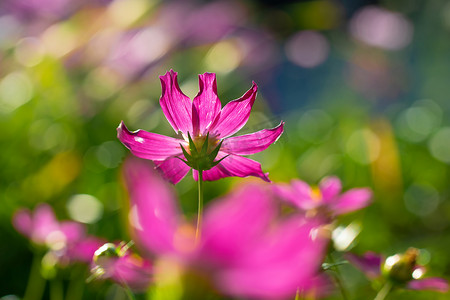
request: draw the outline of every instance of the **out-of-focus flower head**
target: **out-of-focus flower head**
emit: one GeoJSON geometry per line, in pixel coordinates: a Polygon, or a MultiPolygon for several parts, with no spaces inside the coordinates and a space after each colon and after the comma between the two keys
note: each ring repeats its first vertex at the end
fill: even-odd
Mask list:
{"type": "Polygon", "coordinates": [[[65,221],[59,222],[56,218],[52,208],[47,204],[40,204],[35,208],[34,213],[25,208],[17,211],[13,217],[13,225],[18,231],[28,238],[35,244],[39,246],[43,246],[50,250],[51,258],[61,264],[66,264],[73,261],[83,262],[89,264],[95,251],[103,242],[98,238],[86,235],[85,228],[83,224],[71,221],[65,221]]]}
{"type": "Polygon", "coordinates": [[[122,285],[130,288],[136,291],[143,291],[147,289],[152,279],[153,267],[151,263],[147,260],[130,251],[128,245],[121,243],[117,246],[112,243],[106,243],[96,250],[93,259],[95,266],[91,271],[94,278],[110,279],[122,285]]]}
{"type": "Polygon", "coordinates": [[[280,218],[277,207],[269,189],[261,185],[248,185],[237,189],[223,198],[216,201],[205,210],[201,241],[196,241],[194,227],[183,219],[176,204],[176,198],[170,186],[144,161],[132,158],[125,163],[124,174],[130,196],[131,207],[130,220],[137,245],[143,247],[149,256],[175,261],[185,270],[192,270],[203,275],[221,292],[229,295],[247,298],[272,299],[281,299],[294,296],[297,289],[306,290],[316,286],[317,282],[311,282],[320,267],[328,240],[322,236],[321,223],[314,219],[306,219],[297,214],[284,219],[280,218]]]}
{"type": "Polygon", "coordinates": [[[446,279],[437,277],[422,278],[426,272],[425,268],[417,263],[417,258],[420,251],[414,248],[409,248],[404,254],[396,254],[385,259],[383,256],[372,252],[368,252],[361,256],[350,253],[346,253],[346,257],[353,265],[359,269],[366,275],[368,279],[373,280],[384,278],[392,282],[395,286],[404,287],[415,290],[432,290],[440,292],[447,292],[449,288],[448,282],[446,279]]]}
{"type": "Polygon", "coordinates": [[[203,170],[203,179],[209,181],[232,176],[243,177],[254,176],[269,182],[268,174],[262,172],[261,165],[257,162],[242,156],[256,153],[264,150],[278,139],[283,131],[284,122],[272,129],[266,129],[250,134],[240,136],[230,137],[243,127],[249,118],[250,112],[256,97],[257,87],[255,83],[242,97],[230,102],[221,109],[221,103],[217,95],[216,75],[212,73],[199,74],[199,81],[200,91],[192,101],[181,91],[178,85],[176,72],[171,70],[164,75],[160,77],[162,85],[162,95],[160,99],[160,104],[166,117],[176,133],[180,133],[183,139],[169,137],[140,130],[131,133],[122,121],[118,128],[118,139],[136,156],[154,161],[157,167],[163,174],[165,178],[176,184],[193,168],[194,178],[198,178],[198,170],[203,170]]]}
{"type": "Polygon", "coordinates": [[[371,189],[365,188],[355,188],[341,194],[341,182],[338,178],[333,176],[324,178],[320,183],[317,189],[300,180],[293,180],[290,185],[286,184],[278,184],[274,186],[274,191],[285,201],[303,211],[314,215],[318,214],[328,218],[347,213],[366,207],[370,202],[372,195],[371,189]]]}

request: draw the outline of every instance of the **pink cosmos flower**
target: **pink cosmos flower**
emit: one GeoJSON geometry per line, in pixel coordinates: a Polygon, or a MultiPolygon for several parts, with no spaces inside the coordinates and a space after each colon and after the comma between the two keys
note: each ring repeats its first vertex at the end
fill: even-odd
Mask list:
{"type": "Polygon", "coordinates": [[[36,207],[34,212],[31,212],[27,209],[22,209],[16,212],[13,218],[13,224],[16,229],[25,236],[29,238],[34,244],[46,247],[51,250],[54,256],[58,258],[60,263],[66,263],[70,261],[74,261],[90,263],[93,255],[96,249],[104,243],[96,237],[86,236],[84,225],[73,221],[66,221],[58,222],[51,207],[47,204],[41,204],[36,207]]]}
{"type": "Polygon", "coordinates": [[[106,243],[96,250],[94,256],[94,261],[95,267],[91,270],[94,278],[110,279],[119,284],[127,287],[135,291],[145,291],[151,283],[153,274],[153,267],[150,261],[145,259],[130,251],[126,245],[121,244],[117,246],[111,243],[106,243]]]}
{"type": "Polygon", "coordinates": [[[398,285],[400,284],[405,286],[406,288],[416,290],[431,290],[441,292],[447,292],[449,289],[449,285],[447,279],[436,277],[422,278],[426,271],[424,267],[416,264],[417,250],[413,248],[411,248],[403,254],[398,254],[391,256],[386,259],[381,255],[372,252],[368,252],[361,256],[350,253],[346,253],[346,258],[356,267],[362,271],[367,277],[372,280],[380,278],[384,275],[393,282],[398,285]]]}
{"type": "Polygon", "coordinates": [[[318,213],[325,216],[332,217],[354,211],[366,207],[370,202],[372,195],[371,189],[365,188],[355,188],[341,194],[341,182],[338,178],[333,176],[324,178],[320,183],[318,188],[313,188],[306,183],[300,180],[293,180],[290,185],[286,184],[279,184],[274,187],[275,192],[284,200],[290,204],[295,206],[301,210],[307,212],[311,212],[318,213]]]}
{"type": "Polygon", "coordinates": [[[213,282],[215,287],[224,293],[232,296],[255,299],[282,299],[294,296],[297,289],[307,290],[316,286],[318,282],[312,282],[321,264],[327,242],[321,235],[320,224],[317,220],[304,218],[298,215],[283,219],[279,216],[277,206],[268,189],[260,185],[250,185],[239,188],[229,195],[212,203],[205,211],[201,241],[195,241],[195,228],[184,220],[176,204],[176,199],[170,186],[141,161],[129,160],[125,163],[124,172],[131,203],[130,219],[137,244],[143,248],[148,255],[169,258],[176,261],[187,269],[202,274],[213,282]]]}
{"type": "Polygon", "coordinates": [[[186,175],[191,167],[196,170],[192,171],[195,179],[199,176],[197,170],[203,169],[203,180],[212,181],[231,176],[243,177],[255,176],[269,182],[268,173],[263,173],[258,162],[241,156],[250,155],[264,150],[278,139],[283,131],[284,122],[272,129],[266,129],[250,134],[240,136],[230,137],[243,127],[249,118],[250,112],[256,97],[257,87],[255,83],[242,97],[230,102],[221,109],[221,103],[217,95],[216,75],[212,73],[199,74],[199,81],[200,91],[192,101],[182,93],[178,85],[176,72],[171,70],[164,75],[160,77],[162,85],[162,95],[160,99],[160,105],[166,117],[176,133],[181,133],[182,139],[169,137],[140,130],[131,133],[122,121],[118,128],[118,138],[135,156],[153,161],[165,178],[176,184],[186,175]]]}

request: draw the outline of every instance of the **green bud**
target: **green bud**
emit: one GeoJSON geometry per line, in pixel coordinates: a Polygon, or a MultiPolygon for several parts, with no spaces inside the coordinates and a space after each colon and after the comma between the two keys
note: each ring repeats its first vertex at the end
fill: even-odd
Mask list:
{"type": "Polygon", "coordinates": [[[93,258],[94,263],[98,266],[103,267],[107,265],[111,260],[112,259],[117,258],[120,256],[118,247],[117,247],[112,243],[107,243],[103,245],[100,248],[95,251],[93,258]]]}
{"type": "Polygon", "coordinates": [[[405,283],[413,279],[413,273],[416,267],[417,258],[419,254],[419,250],[414,248],[410,248],[403,254],[398,254],[388,257],[385,262],[382,268],[383,274],[393,281],[397,283],[405,283]]]}

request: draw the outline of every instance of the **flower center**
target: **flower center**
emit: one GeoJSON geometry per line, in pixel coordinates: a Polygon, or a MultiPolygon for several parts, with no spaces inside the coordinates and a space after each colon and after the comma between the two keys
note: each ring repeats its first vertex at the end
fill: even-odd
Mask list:
{"type": "Polygon", "coordinates": [[[210,137],[209,133],[206,135],[197,135],[192,138],[188,131],[188,140],[187,140],[189,144],[184,146],[180,144],[185,158],[187,160],[183,160],[186,164],[194,169],[199,170],[208,170],[216,165],[221,161],[214,161],[221,147],[222,141],[218,139],[216,135],[210,137]]]}

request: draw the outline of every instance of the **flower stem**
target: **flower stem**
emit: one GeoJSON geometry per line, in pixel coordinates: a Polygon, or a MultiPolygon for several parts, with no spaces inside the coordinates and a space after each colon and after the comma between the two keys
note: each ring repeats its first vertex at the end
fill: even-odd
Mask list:
{"type": "Polygon", "coordinates": [[[388,281],[380,290],[374,299],[375,300],[384,300],[386,297],[390,292],[392,288],[392,283],[388,281]]]}
{"type": "Polygon", "coordinates": [[[30,272],[29,278],[24,297],[22,298],[25,300],[40,300],[44,291],[45,287],[45,279],[41,276],[40,271],[41,260],[41,256],[35,253],[33,260],[30,272]]]}
{"type": "MultiPolygon", "coordinates": [[[[341,274],[339,270],[338,266],[334,266],[333,268],[335,272],[334,277],[336,285],[338,286],[341,293],[343,299],[345,300],[349,299],[345,288],[341,279],[341,274]]],[[[330,261],[330,263],[335,264],[335,262],[331,253],[327,255],[330,261]]]]}
{"type": "Polygon", "coordinates": [[[128,286],[125,286],[124,289],[129,299],[130,300],[136,300],[136,298],[134,294],[128,286]]]}
{"type": "Polygon", "coordinates": [[[203,177],[202,170],[199,170],[198,173],[198,214],[197,218],[196,237],[196,242],[200,241],[201,235],[202,218],[203,206],[203,177]]]}
{"type": "Polygon", "coordinates": [[[53,300],[63,300],[64,298],[64,294],[63,285],[61,280],[57,278],[55,278],[50,281],[50,299],[53,300]]]}

